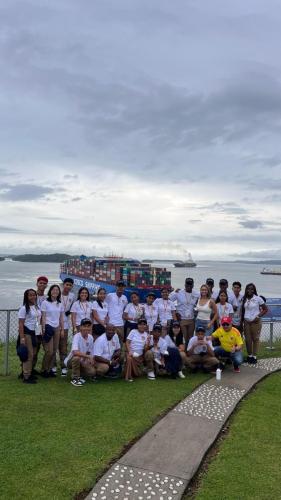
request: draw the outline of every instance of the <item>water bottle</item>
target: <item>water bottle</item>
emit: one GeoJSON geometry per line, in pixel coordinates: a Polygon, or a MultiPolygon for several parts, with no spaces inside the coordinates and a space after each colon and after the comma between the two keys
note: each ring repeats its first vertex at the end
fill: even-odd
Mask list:
{"type": "Polygon", "coordinates": [[[219,381],[221,380],[221,376],[222,370],[219,368],[217,368],[216,373],[216,380],[219,381]]]}

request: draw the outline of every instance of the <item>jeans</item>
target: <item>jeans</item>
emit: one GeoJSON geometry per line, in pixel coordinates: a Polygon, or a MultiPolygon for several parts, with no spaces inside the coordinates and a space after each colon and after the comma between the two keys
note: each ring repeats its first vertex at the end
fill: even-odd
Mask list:
{"type": "Polygon", "coordinates": [[[195,324],[195,331],[198,326],[203,327],[204,327],[206,331],[205,332],[205,336],[209,336],[212,335],[213,331],[213,325],[208,329],[207,325],[208,325],[210,321],[208,320],[206,320],[196,319],[195,324]]]}
{"type": "Polygon", "coordinates": [[[242,351],[235,351],[234,353],[225,351],[223,348],[219,347],[215,347],[214,350],[214,352],[216,357],[221,357],[230,358],[233,364],[234,368],[237,368],[242,364],[243,360],[243,356],[242,351]]]}

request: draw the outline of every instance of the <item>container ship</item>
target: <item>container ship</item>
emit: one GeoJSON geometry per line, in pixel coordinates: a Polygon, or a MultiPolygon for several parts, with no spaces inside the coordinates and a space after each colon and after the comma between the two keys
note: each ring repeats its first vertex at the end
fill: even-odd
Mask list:
{"type": "Polygon", "coordinates": [[[178,268],[187,268],[196,267],[197,265],[193,260],[191,255],[192,254],[188,253],[188,258],[185,260],[180,260],[176,262],[174,262],[174,266],[178,268]]]}
{"type": "Polygon", "coordinates": [[[263,268],[261,272],[260,273],[260,274],[269,275],[281,275],[281,268],[263,268]]]}
{"type": "Polygon", "coordinates": [[[88,288],[91,294],[95,295],[99,288],[104,287],[107,293],[115,291],[116,283],[120,280],[124,281],[126,287],[124,293],[129,300],[131,292],[138,292],[141,302],[145,301],[145,298],[149,292],[153,291],[157,297],[161,297],[161,289],[164,287],[171,291],[171,273],[164,268],[151,267],[150,265],[131,258],[126,258],[114,256],[89,258],[84,255],[79,258],[74,258],[66,260],[61,266],[60,277],[62,281],[68,277],[73,278],[75,289],[84,286],[88,288]]]}

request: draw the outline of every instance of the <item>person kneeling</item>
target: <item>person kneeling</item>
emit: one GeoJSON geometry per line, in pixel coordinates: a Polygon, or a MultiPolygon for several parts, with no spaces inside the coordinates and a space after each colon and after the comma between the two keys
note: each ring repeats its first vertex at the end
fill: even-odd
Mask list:
{"type": "Polygon", "coordinates": [[[186,365],[190,368],[192,372],[196,372],[198,368],[202,368],[204,372],[209,372],[214,370],[218,367],[219,361],[214,355],[214,351],[211,340],[209,340],[205,337],[206,329],[202,326],[198,326],[196,329],[196,335],[189,340],[187,348],[187,354],[186,365]]]}
{"type": "Polygon", "coordinates": [[[127,338],[126,345],[126,349],[125,380],[131,382],[133,381],[133,377],[139,377],[143,374],[142,366],[145,362],[147,369],[147,375],[150,380],[154,380],[155,378],[153,364],[153,354],[150,350],[150,336],[147,332],[147,323],[146,319],[138,319],[138,328],[131,330],[127,338]]]}
{"type": "Polygon", "coordinates": [[[106,376],[112,378],[117,378],[121,370],[120,358],[121,354],[121,348],[118,335],[115,331],[115,327],[111,324],[106,324],[105,332],[96,339],[94,345],[94,354],[96,365],[95,364],[97,376],[98,375],[106,376]]]}
{"type": "Polygon", "coordinates": [[[235,372],[240,372],[240,368],[239,368],[243,361],[243,357],[242,352],[243,341],[240,333],[237,329],[232,326],[232,319],[229,317],[223,317],[221,320],[221,327],[216,330],[212,335],[211,338],[220,340],[220,346],[214,348],[215,355],[219,358],[227,358],[232,361],[235,372]]]}
{"type": "Polygon", "coordinates": [[[94,352],[94,342],[91,334],[92,330],[92,322],[86,318],[80,322],[80,331],[73,336],[72,347],[70,353],[64,362],[66,366],[72,370],[72,377],[71,384],[75,386],[81,386],[85,383],[85,379],[80,376],[82,375],[94,379],[96,374],[95,363],[93,354],[94,352]]]}

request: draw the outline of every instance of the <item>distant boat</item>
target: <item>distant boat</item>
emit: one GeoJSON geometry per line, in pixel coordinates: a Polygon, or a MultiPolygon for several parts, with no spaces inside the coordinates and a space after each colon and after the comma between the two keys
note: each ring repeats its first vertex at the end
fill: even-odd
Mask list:
{"type": "Polygon", "coordinates": [[[261,272],[260,273],[260,274],[269,275],[281,275],[281,268],[265,268],[267,267],[263,268],[261,272]]]}
{"type": "Polygon", "coordinates": [[[13,259],[8,257],[7,257],[3,260],[6,262],[13,262],[13,259]]]}
{"type": "Polygon", "coordinates": [[[181,261],[174,262],[174,267],[179,268],[187,268],[196,267],[197,265],[193,260],[191,254],[189,253],[187,253],[188,257],[188,259],[184,260],[179,260],[181,261]]]}

